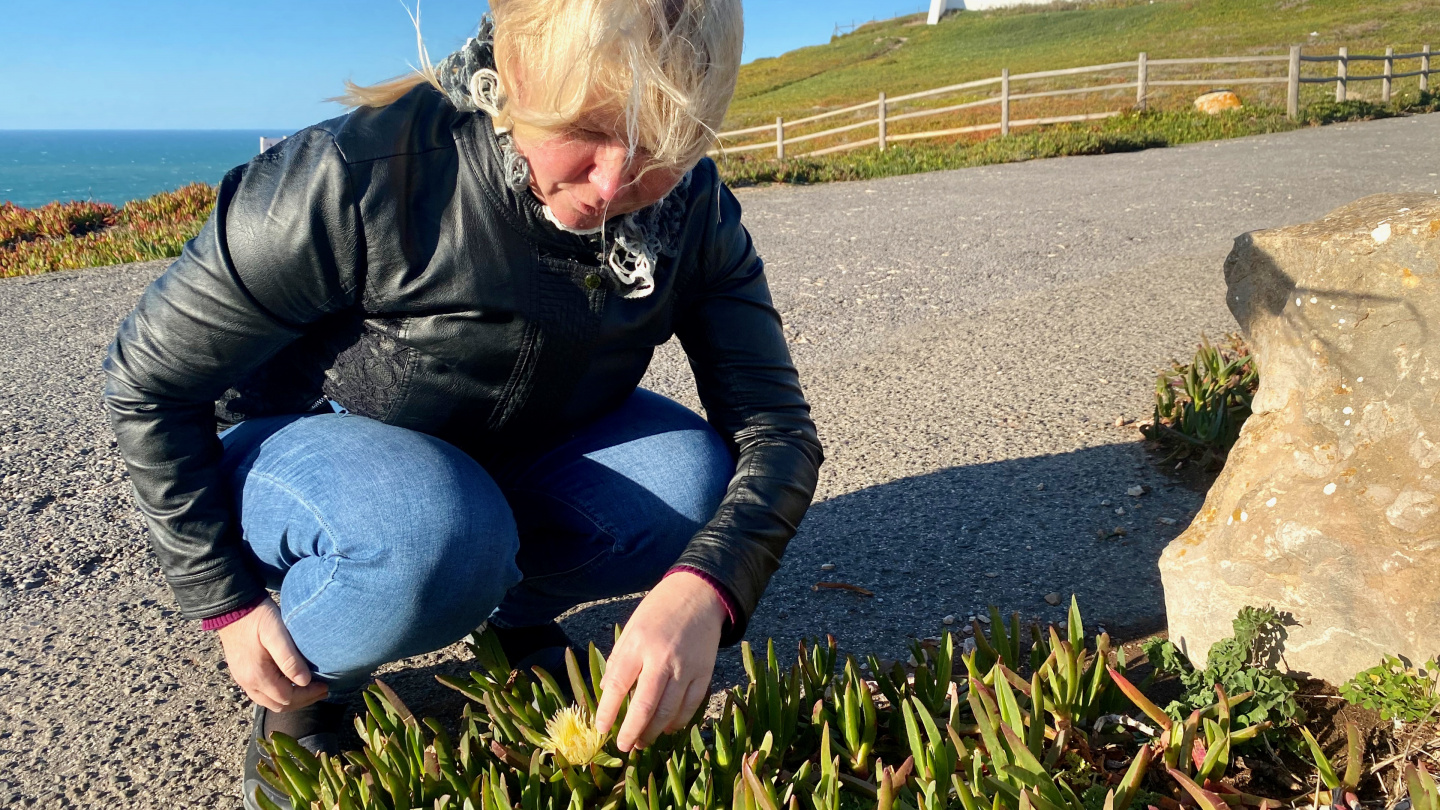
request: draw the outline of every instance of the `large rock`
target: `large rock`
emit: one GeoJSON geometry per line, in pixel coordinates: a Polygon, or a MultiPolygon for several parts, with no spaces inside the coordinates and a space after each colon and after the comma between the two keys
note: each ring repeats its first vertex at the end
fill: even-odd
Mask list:
{"type": "Polygon", "coordinates": [[[1241,235],[1225,265],[1229,306],[1256,352],[1261,383],[1251,416],[1196,521],[1165,550],[1160,562],[1171,637],[1200,664],[1212,643],[1231,634],[1231,621],[1241,607],[1270,605],[1295,618],[1284,644],[1283,666],[1339,684],[1391,653],[1420,662],[1440,653],[1440,333],[1440,197],[1426,194],[1368,196],[1313,223],[1241,235]]]}

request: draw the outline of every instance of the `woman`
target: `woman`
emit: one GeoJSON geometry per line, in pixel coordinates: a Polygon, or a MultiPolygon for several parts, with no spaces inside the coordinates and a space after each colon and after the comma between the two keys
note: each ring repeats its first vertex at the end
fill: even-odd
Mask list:
{"type": "Polygon", "coordinates": [[[569,641],[553,620],[577,603],[649,589],[612,652],[597,723],[609,730],[624,694],[634,695],[616,742],[626,751],[686,722],[706,696],[718,645],[737,642],[812,497],[822,453],[762,272],[734,200],[704,155],[732,97],[742,41],[740,0],[492,0],[493,24],[440,64],[375,87],[349,87],[353,113],[304,130],[224,177],[213,217],[122,324],[106,361],[106,403],[161,565],[184,615],[218,633],[233,677],[257,705],[244,793],[253,804],[260,737],[284,730],[314,750],[335,749],[343,702],[381,664],[449,645],[488,619],[515,663],[555,665],[569,641]],[[637,388],[655,348],[675,334],[688,354],[709,424],[674,402],[637,388]]]}

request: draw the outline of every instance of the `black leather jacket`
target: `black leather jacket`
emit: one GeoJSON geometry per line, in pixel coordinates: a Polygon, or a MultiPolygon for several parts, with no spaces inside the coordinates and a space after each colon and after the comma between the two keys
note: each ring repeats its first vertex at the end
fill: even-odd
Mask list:
{"type": "Polygon", "coordinates": [[[304,130],[225,176],[211,219],[123,322],[104,362],[108,411],[160,563],[185,617],[206,618],[232,611],[261,595],[263,585],[247,562],[228,486],[219,473],[218,423],[256,416],[317,410],[332,398],[354,412],[446,439],[483,462],[524,443],[550,441],[616,408],[638,385],[657,346],[677,334],[690,360],[707,418],[737,453],[737,471],[715,516],[694,536],[678,563],[707,573],[728,590],[740,612],[725,641],[737,640],[812,498],[823,454],[755,251],[740,218],[740,208],[707,158],[657,210],[654,225],[665,245],[649,297],[624,299],[617,276],[600,265],[595,238],[563,233],[545,221],[539,202],[505,184],[501,145],[484,113],[460,113],[435,90],[422,85],[386,108],[363,109],[304,130]]]}

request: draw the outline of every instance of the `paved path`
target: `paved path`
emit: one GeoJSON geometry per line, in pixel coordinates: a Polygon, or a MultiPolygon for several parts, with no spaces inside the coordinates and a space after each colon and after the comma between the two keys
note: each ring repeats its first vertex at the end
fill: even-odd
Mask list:
{"type": "MultiPolygon", "coordinates": [[[[988,602],[1050,619],[1060,614],[1041,600],[1046,592],[1078,593],[1091,618],[1117,626],[1153,623],[1163,610],[1154,561],[1199,506],[1201,498],[1152,471],[1131,431],[1112,427],[1115,416],[1145,416],[1156,368],[1191,351],[1199,335],[1234,328],[1224,305],[1220,264],[1238,232],[1309,220],[1369,192],[1440,189],[1440,114],[1131,154],[1055,160],[827,186],[742,191],[747,221],[763,255],[828,452],[820,495],[754,623],[753,639],[834,633],[848,649],[895,654],[906,635],[934,635],[946,614],[967,615],[988,602]],[[822,577],[869,587],[877,598],[810,589],[822,577]],[[1125,538],[1098,542],[1095,532],[1126,526],[1125,538]],[[1153,488],[1138,500],[1124,494],[1135,483],[1153,488]]],[[[210,639],[176,617],[140,530],[100,406],[98,361],[117,323],[163,262],[0,281],[0,631],[0,805],[153,806],[168,802],[235,807],[246,713],[210,639]]],[[[455,648],[408,662],[387,677],[423,711],[445,717],[459,710],[455,699],[428,685],[434,672],[464,672],[464,654],[455,648]]],[[[688,371],[672,345],[659,354],[648,384],[694,406],[688,371]]],[[[623,601],[582,610],[567,621],[575,634],[599,633],[634,604],[623,601]]],[[[734,654],[725,654],[721,677],[735,677],[734,654]]]]}

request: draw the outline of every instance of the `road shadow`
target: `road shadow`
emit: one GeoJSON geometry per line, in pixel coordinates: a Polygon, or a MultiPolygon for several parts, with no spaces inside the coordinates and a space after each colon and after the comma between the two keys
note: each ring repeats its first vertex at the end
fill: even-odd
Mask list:
{"type": "MultiPolygon", "coordinates": [[[[1130,638],[1164,628],[1164,606],[1157,565],[1161,551],[1197,512],[1204,497],[1165,477],[1148,461],[1141,442],[1127,442],[1044,456],[957,467],[898,479],[814,504],[752,622],[747,638],[756,645],[771,637],[787,661],[799,639],[834,634],[845,651],[892,657],[904,655],[906,638],[941,634],[945,615],[958,616],[955,631],[975,609],[994,604],[1031,620],[1060,621],[1072,593],[1077,595],[1089,628],[1103,624],[1115,637],[1130,638]],[[849,590],[812,589],[820,581],[841,582],[869,590],[873,598],[849,590]],[[1126,494],[1135,485],[1149,489],[1138,497],[1126,494]],[[1060,594],[1059,606],[1046,603],[1046,594],[1060,594]]],[[[384,676],[417,713],[451,721],[459,716],[466,699],[434,682],[437,673],[463,677],[472,667],[466,651],[438,663],[384,676]]],[[[633,597],[579,607],[562,619],[568,633],[578,641],[593,639],[608,652],[614,623],[624,621],[639,600],[633,597]]],[[[720,651],[715,686],[738,683],[743,677],[736,649],[720,651]]]]}

